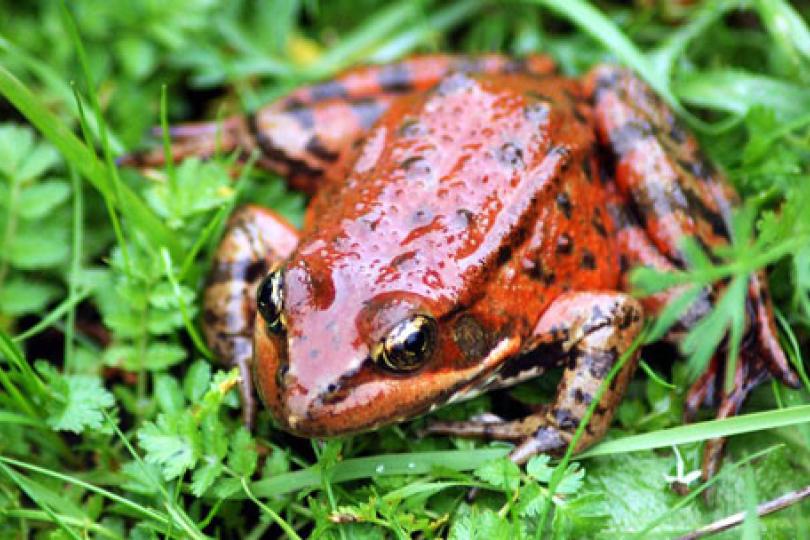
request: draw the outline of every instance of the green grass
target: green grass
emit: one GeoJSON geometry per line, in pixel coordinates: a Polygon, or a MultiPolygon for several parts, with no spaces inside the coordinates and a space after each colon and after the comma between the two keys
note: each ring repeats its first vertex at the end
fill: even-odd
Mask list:
{"type": "MultiPolygon", "coordinates": [[[[530,2],[329,0],[131,2],[99,0],[21,4],[2,0],[0,9],[0,113],[0,538],[244,538],[314,536],[330,538],[514,538],[671,538],[734,512],[748,511],[742,527],[721,537],[810,537],[809,502],[759,520],[750,510],[759,503],[810,483],[810,385],[805,368],[810,322],[810,59],[809,6],[780,0],[718,0],[680,8],[677,2],[637,3],[536,0],[530,2]],[[234,206],[248,201],[266,204],[300,224],[306,200],[273,176],[245,166],[234,183],[232,156],[187,161],[147,175],[115,167],[115,155],[142,145],[150,126],[253,109],[307,81],[321,80],[355,63],[391,61],[415,51],[549,52],[567,75],[577,75],[598,61],[624,63],[641,75],[696,131],[708,156],[726,171],[745,201],[735,223],[734,245],[710,257],[689,245],[690,269],[665,275],[642,271],[633,276],[639,293],[728,279],[730,285],[714,311],[684,342],[685,361],[674,364],[650,347],[604,443],[557,463],[541,455],[521,470],[505,460],[506,445],[414,436],[424,418],[364,435],[322,442],[296,440],[275,429],[264,411],[253,434],[240,427],[235,373],[222,369],[201,338],[199,318],[203,284],[223,223],[234,206]],[[756,391],[738,418],[682,425],[685,388],[729,329],[733,352],[741,329],[745,277],[767,267],[785,349],[801,376],[805,388],[795,391],[767,384],[756,391]],[[703,440],[731,436],[724,467],[712,483],[682,498],[666,485],[681,458],[684,474],[699,468],[703,440]],[[471,486],[482,490],[473,504],[463,499],[471,486]],[[708,505],[700,495],[708,486],[713,493],[708,505]]],[[[464,418],[510,396],[532,402],[552,395],[553,383],[537,381],[437,411],[440,418],[464,418]]],[[[647,329],[649,342],[660,336],[681,307],[673,306],[647,329]]]]}

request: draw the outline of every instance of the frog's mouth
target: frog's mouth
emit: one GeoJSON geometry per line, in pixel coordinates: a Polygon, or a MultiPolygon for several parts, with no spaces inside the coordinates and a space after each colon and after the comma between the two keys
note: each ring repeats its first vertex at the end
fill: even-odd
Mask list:
{"type": "Polygon", "coordinates": [[[342,385],[337,381],[326,388],[311,389],[289,375],[285,362],[296,363],[296,358],[288,355],[286,340],[270,336],[258,324],[254,340],[254,376],[258,392],[282,428],[296,435],[310,437],[326,437],[351,434],[406,420],[428,412],[448,402],[462,399],[487,383],[505,359],[517,353],[520,347],[520,338],[507,337],[498,342],[482,360],[466,368],[418,372],[407,376],[396,376],[383,373],[369,365],[366,373],[353,374],[350,385],[342,385]]]}

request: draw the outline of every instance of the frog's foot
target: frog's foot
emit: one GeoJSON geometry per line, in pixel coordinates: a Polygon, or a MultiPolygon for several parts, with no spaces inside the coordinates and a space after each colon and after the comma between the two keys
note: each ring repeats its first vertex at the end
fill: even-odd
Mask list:
{"type": "MultiPolygon", "coordinates": [[[[168,133],[171,140],[171,148],[170,155],[174,161],[181,161],[187,158],[196,156],[202,159],[209,158],[219,153],[227,154],[239,148],[243,149],[246,156],[255,145],[244,118],[236,116],[219,121],[189,123],[171,126],[168,133]]],[[[161,145],[160,147],[126,154],[117,159],[117,165],[141,168],[152,168],[164,166],[166,162],[166,153],[161,145]]],[[[153,135],[157,137],[162,136],[162,128],[153,128],[153,135]]]]}
{"type": "MultiPolygon", "coordinates": [[[[717,420],[734,416],[738,413],[743,403],[750,392],[769,377],[769,370],[762,357],[754,357],[750,354],[744,353],[737,361],[734,380],[734,386],[729,393],[722,393],[716,416],[717,420]]],[[[702,468],[704,481],[713,477],[719,469],[722,462],[724,448],[726,443],[726,438],[715,438],[707,441],[704,449],[703,464],[702,468]]],[[[718,372],[718,383],[722,384],[722,377],[718,372]]]]}
{"type": "Polygon", "coordinates": [[[239,369],[244,422],[248,426],[252,425],[256,407],[252,391],[251,368],[253,328],[256,305],[255,295],[257,286],[273,266],[286,259],[294,249],[298,241],[297,233],[286,221],[269,210],[256,206],[245,206],[236,211],[231,218],[215,255],[204,297],[203,328],[209,346],[220,359],[239,369]]]}
{"type": "MultiPolygon", "coordinates": [[[[565,449],[606,377],[618,360],[629,348],[642,326],[642,309],[635,299],[621,293],[601,292],[576,292],[563,295],[553,302],[541,318],[524,352],[533,355],[545,364],[550,360],[564,363],[565,369],[554,403],[523,419],[499,423],[487,422],[441,422],[429,426],[428,432],[520,442],[509,456],[519,465],[538,453],[560,453],[565,449]]],[[[635,368],[636,360],[635,354],[623,367],[604,391],[598,405],[575,450],[580,451],[601,438],[609,426],[614,411],[635,368]]],[[[521,360],[521,368],[526,369],[525,355],[521,360]]]]}
{"type": "MultiPolygon", "coordinates": [[[[513,442],[517,443],[532,435],[541,426],[545,413],[538,412],[522,419],[506,421],[495,415],[487,414],[475,416],[466,421],[433,421],[421,431],[419,435],[445,435],[469,438],[478,438],[489,441],[494,440],[513,442]]],[[[544,405],[543,411],[548,410],[548,405],[544,405]]]]}
{"type": "Polygon", "coordinates": [[[684,408],[684,420],[692,423],[695,419],[699,410],[703,406],[710,407],[714,407],[717,401],[718,393],[717,383],[721,360],[719,355],[715,353],[706,369],[691,386],[685,399],[684,408]]]}

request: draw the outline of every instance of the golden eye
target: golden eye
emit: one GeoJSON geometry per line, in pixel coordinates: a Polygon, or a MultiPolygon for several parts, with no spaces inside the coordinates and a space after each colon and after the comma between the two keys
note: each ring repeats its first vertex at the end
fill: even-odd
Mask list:
{"type": "Polygon", "coordinates": [[[414,371],[423,365],[430,357],[435,347],[437,334],[436,322],[433,318],[423,315],[416,315],[395,325],[388,334],[372,351],[372,358],[376,363],[389,370],[401,373],[414,371]]]}
{"type": "Polygon", "coordinates": [[[257,289],[257,307],[258,311],[264,320],[268,330],[274,333],[278,334],[284,331],[283,302],[283,268],[278,268],[266,276],[257,289]]]}

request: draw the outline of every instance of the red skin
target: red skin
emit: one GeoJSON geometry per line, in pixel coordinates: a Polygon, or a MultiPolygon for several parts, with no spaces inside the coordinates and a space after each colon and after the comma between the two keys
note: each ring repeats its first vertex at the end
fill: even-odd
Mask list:
{"type": "MultiPolygon", "coordinates": [[[[512,454],[520,462],[533,453],[563,449],[608,370],[641,329],[642,307],[622,292],[629,268],[641,263],[664,271],[684,267],[680,243],[688,235],[710,248],[728,243],[730,210],[737,200],[732,188],[701,156],[694,139],[642,82],[620,68],[598,67],[582,82],[552,75],[553,63],[541,56],[520,63],[495,55],[475,58],[438,55],[411,58],[395,65],[355,69],[328,83],[305,88],[258,111],[253,117],[226,120],[221,139],[226,149],[263,150],[262,165],[286,175],[292,184],[314,195],[299,239],[291,229],[275,227],[274,237],[251,243],[243,239],[246,222],[261,235],[268,213],[249,209],[231,227],[218,254],[217,282],[234,281],[245,303],[239,310],[213,292],[206,296],[206,322],[209,339],[217,351],[233,351],[235,336],[243,343],[256,307],[245,293],[258,274],[283,263],[283,331],[270,331],[261,315],[255,316],[253,373],[260,394],[281,426],[300,435],[327,436],[360,431],[419,415],[449,400],[537,376],[551,365],[567,366],[554,404],[523,421],[495,426],[478,422],[433,426],[432,431],[525,441],[512,454]],[[394,374],[374,362],[375,350],[397,323],[418,315],[436,321],[436,346],[416,372],[394,374]],[[236,323],[230,334],[217,333],[225,320],[236,323]]],[[[747,392],[771,373],[792,386],[798,382],[779,347],[765,281],[759,273],[751,278],[747,345],[738,363],[737,388],[721,398],[720,416],[735,414],[747,392]]],[[[632,359],[603,398],[578,450],[595,442],[607,428],[636,362],[632,359]]],[[[213,151],[211,124],[176,127],[175,156],[213,151]]],[[[676,342],[711,308],[721,284],[707,288],[667,338],[676,342]]],[[[689,395],[690,412],[714,397],[723,361],[714,361],[689,395]]],[[[647,314],[654,314],[678,291],[669,291],[642,301],[647,314]]],[[[707,445],[705,476],[718,467],[722,441],[707,445]]],[[[128,159],[144,165],[161,161],[156,153],[128,159]]]]}

